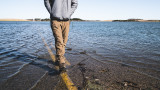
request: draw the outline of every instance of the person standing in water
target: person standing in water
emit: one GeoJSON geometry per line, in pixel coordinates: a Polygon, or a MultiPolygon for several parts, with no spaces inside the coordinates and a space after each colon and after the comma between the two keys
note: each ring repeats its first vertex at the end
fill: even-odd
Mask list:
{"type": "Polygon", "coordinates": [[[44,2],[45,6],[48,11],[50,15],[50,18],[51,28],[53,32],[53,35],[55,39],[56,56],[56,60],[55,65],[58,65],[60,68],[60,72],[62,71],[66,71],[65,62],[64,53],[65,55],[65,48],[68,38],[69,28],[70,24],[70,20],[71,16],[74,12],[76,9],[78,5],[78,0],[44,0],[44,2]]]}

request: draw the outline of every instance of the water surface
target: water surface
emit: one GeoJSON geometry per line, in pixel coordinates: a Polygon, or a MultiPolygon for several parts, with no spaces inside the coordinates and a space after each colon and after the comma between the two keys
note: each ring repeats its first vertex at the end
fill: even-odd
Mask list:
{"type": "MultiPolygon", "coordinates": [[[[89,55],[94,58],[106,62],[120,63],[124,66],[130,67],[134,69],[138,72],[140,72],[155,78],[160,79],[160,22],[71,22],[69,37],[68,41],[67,46],[77,51],[85,51],[87,55],[89,55]]],[[[0,78],[0,82],[2,82],[13,76],[16,73],[25,65],[33,61],[43,61],[39,59],[39,57],[48,53],[41,38],[42,35],[45,39],[49,45],[54,44],[54,39],[52,35],[52,31],[51,31],[49,22],[0,22],[0,78]]]]}

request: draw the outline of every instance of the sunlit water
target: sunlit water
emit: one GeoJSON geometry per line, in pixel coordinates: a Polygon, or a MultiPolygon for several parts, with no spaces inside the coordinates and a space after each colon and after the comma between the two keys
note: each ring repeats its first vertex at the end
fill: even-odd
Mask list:
{"type": "MultiPolygon", "coordinates": [[[[122,64],[123,66],[127,66],[132,68],[147,75],[160,79],[160,35],[160,23],[156,22],[99,22],[71,22],[69,37],[68,44],[67,42],[67,47],[69,47],[73,50],[81,51],[85,51],[87,55],[89,55],[94,58],[98,60],[105,61],[122,64]]],[[[54,40],[50,26],[49,22],[0,22],[0,78],[0,82],[4,81],[11,77],[21,69],[24,65],[36,60],[39,61],[38,57],[48,53],[41,38],[43,36],[49,45],[54,44],[54,40]]]]}

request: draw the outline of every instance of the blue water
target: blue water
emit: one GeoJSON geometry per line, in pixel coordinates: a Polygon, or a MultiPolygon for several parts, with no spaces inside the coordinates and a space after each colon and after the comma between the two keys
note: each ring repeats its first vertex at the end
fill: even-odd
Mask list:
{"type": "MultiPolygon", "coordinates": [[[[89,55],[94,58],[106,62],[119,63],[135,69],[139,72],[141,72],[156,78],[160,79],[160,22],[71,22],[70,28],[69,39],[66,47],[72,48],[72,50],[80,51],[85,51],[87,55],[89,55]]],[[[40,60],[37,58],[48,53],[41,38],[44,37],[46,41],[49,45],[54,44],[54,40],[50,26],[49,22],[0,22],[0,78],[0,82],[6,80],[20,70],[24,65],[29,63],[35,60],[40,60]]]]}

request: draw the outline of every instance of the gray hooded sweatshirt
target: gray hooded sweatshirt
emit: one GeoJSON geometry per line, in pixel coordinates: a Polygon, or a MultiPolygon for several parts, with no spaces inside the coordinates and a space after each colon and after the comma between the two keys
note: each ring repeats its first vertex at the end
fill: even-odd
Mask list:
{"type": "Polygon", "coordinates": [[[78,5],[78,0],[44,0],[44,3],[47,9],[50,14],[50,17],[53,21],[54,19],[57,20],[65,20],[70,19],[71,15],[73,14],[76,9],[78,5]]]}

